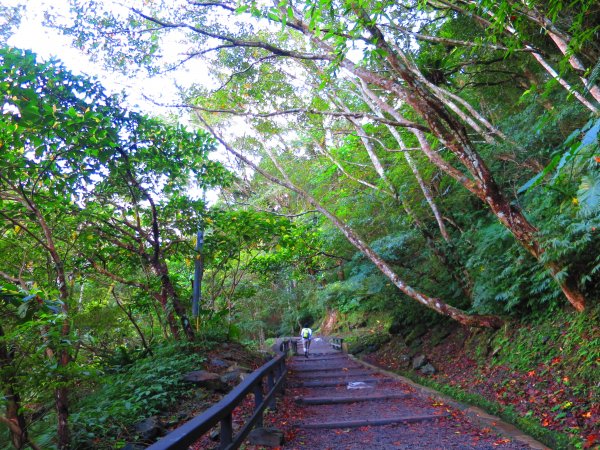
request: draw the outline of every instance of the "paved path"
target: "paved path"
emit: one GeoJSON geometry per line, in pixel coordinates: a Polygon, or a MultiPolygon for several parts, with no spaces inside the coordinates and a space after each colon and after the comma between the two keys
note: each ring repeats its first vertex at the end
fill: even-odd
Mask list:
{"type": "MultiPolygon", "coordinates": [[[[309,357],[294,356],[289,363],[289,377],[283,409],[283,419],[277,426],[285,430],[287,439],[284,449],[308,448],[312,450],[327,449],[487,449],[507,450],[545,447],[533,446],[500,436],[490,429],[474,423],[463,413],[444,402],[423,394],[418,388],[402,381],[392,375],[382,373],[332,349],[325,339],[315,339],[311,347],[309,357]]],[[[303,353],[300,345],[298,352],[303,353]]]]}

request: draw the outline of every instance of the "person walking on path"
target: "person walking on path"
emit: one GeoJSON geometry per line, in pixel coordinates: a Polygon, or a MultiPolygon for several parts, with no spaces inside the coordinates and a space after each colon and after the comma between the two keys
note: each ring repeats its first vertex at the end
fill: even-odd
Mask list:
{"type": "Polygon", "coordinates": [[[312,337],[312,330],[308,327],[306,326],[301,329],[300,336],[302,341],[304,354],[305,357],[308,357],[308,353],[312,337]]]}

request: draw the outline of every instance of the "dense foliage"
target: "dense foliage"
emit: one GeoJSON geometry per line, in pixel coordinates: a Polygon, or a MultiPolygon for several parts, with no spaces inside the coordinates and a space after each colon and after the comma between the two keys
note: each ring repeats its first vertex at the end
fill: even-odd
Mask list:
{"type": "MultiPolygon", "coordinates": [[[[180,93],[196,131],[126,109],[121,98],[107,96],[99,82],[71,74],[59,61],[39,62],[32,53],[6,48],[0,51],[2,113],[0,123],[0,248],[4,256],[0,264],[0,376],[12,444],[33,447],[41,432],[33,425],[55,405],[60,449],[69,446],[69,397],[116,367],[157,353],[162,341],[233,338],[263,344],[268,337],[295,332],[303,323],[315,324],[333,310],[351,326],[361,326],[369,315],[385,314],[394,329],[428,329],[450,317],[461,324],[494,328],[572,308],[582,313],[597,303],[600,278],[599,10],[593,1],[559,2],[383,1],[284,1],[269,7],[262,2],[137,2],[130,9],[91,0],[72,0],[72,18],[46,16],[81,48],[122,72],[179,70],[188,59],[200,58],[210,70],[207,79],[180,93]],[[190,317],[191,278],[199,260],[202,264],[202,300],[198,318],[190,317]],[[164,49],[175,42],[185,42],[185,61],[165,62],[164,49]],[[208,156],[219,146],[237,160],[228,170],[208,156]],[[201,192],[218,190],[220,200],[208,206],[201,192]],[[193,235],[202,228],[205,247],[195,251],[193,235]]],[[[90,407],[104,409],[81,401],[74,415],[90,434],[98,432],[90,407]]],[[[134,410],[159,408],[162,403],[128,405],[129,393],[114,403],[126,423],[134,410]]],[[[161,390],[147,395],[161,400],[161,390]]]]}

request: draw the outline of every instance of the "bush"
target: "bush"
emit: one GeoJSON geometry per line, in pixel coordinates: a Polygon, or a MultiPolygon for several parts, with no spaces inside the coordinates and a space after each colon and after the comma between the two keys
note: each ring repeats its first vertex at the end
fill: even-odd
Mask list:
{"type": "Polygon", "coordinates": [[[169,344],[155,349],[154,355],[139,360],[130,365],[125,371],[114,375],[110,375],[101,380],[102,387],[74,405],[75,413],[71,414],[74,448],[94,448],[92,440],[100,437],[104,444],[112,447],[129,426],[161,411],[176,401],[189,387],[182,382],[182,375],[186,372],[197,369],[205,359],[197,353],[193,352],[190,346],[178,344],[169,344]]]}

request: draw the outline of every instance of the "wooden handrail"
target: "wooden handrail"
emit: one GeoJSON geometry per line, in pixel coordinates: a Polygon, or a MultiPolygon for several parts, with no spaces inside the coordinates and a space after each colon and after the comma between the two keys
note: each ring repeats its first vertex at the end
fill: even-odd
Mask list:
{"type": "Polygon", "coordinates": [[[344,339],[342,338],[335,337],[331,337],[331,344],[332,348],[336,350],[343,351],[343,343],[344,339]]]}
{"type": "Polygon", "coordinates": [[[186,449],[220,422],[220,449],[225,450],[237,449],[243,442],[255,425],[262,426],[263,412],[269,406],[273,407],[275,403],[275,396],[283,387],[287,371],[285,362],[290,346],[290,340],[286,340],[281,353],[246,377],[243,381],[217,403],[207,410],[171,432],[151,446],[146,450],[186,449]],[[232,412],[250,393],[254,394],[255,400],[254,413],[234,437],[232,423],[232,412]],[[266,377],[268,392],[264,395],[263,388],[266,377]]]}

